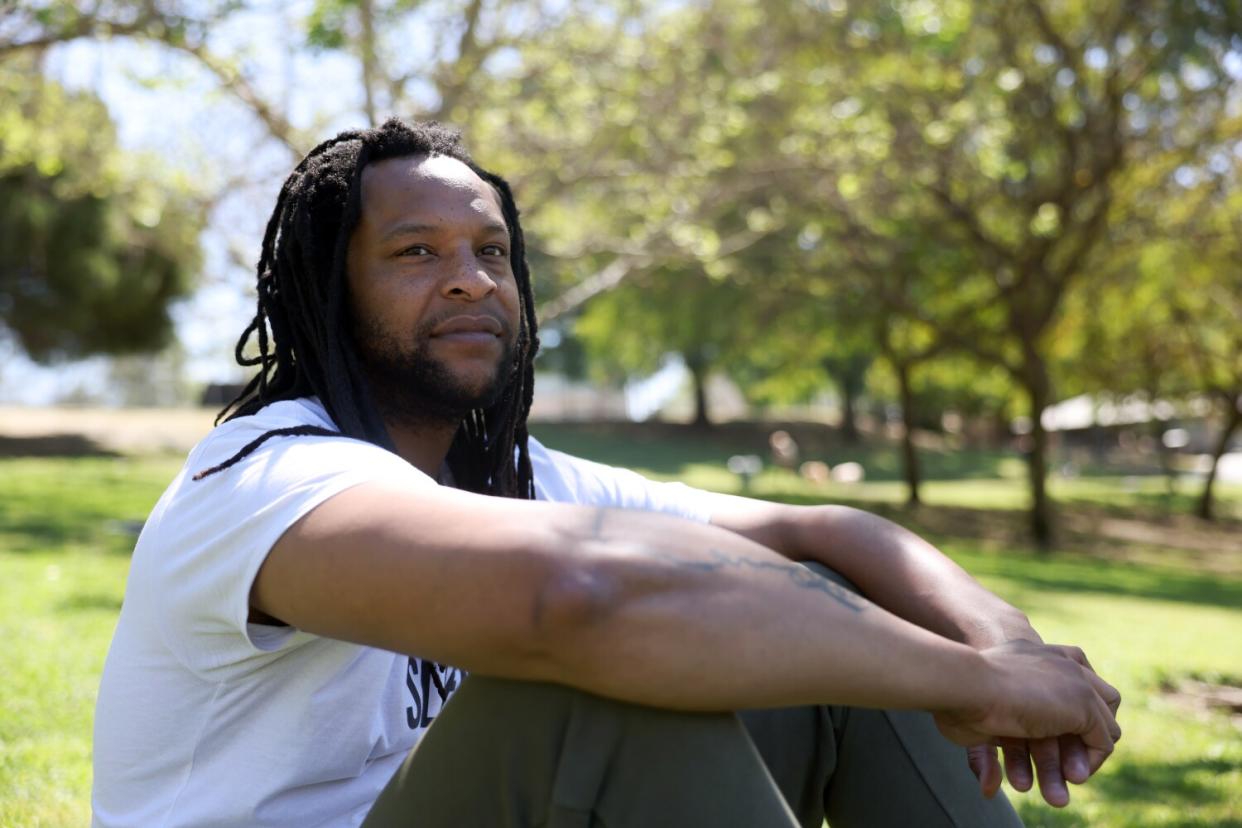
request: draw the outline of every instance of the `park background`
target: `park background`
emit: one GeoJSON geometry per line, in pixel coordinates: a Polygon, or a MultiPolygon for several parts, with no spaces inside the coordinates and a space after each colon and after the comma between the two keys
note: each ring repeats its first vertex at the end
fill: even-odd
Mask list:
{"type": "Polygon", "coordinates": [[[552,446],[696,485],[798,503],[841,502],[872,508],[929,536],[978,577],[1027,611],[1048,639],[1080,643],[1125,696],[1124,737],[1112,762],[1059,813],[1030,796],[1014,797],[1029,826],[1242,826],[1242,121],[1242,8],[1233,0],[1016,0],[1012,2],[796,0],[302,0],[0,2],[0,825],[84,825],[88,819],[92,706],[136,531],[241,372],[232,345],[253,312],[253,262],[282,177],[317,140],[396,115],[458,125],[479,162],[509,178],[522,208],[543,334],[533,432],[552,446]]]}

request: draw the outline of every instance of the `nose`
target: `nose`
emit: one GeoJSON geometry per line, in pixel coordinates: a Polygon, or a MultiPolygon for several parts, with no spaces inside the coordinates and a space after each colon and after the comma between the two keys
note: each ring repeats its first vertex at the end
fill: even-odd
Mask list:
{"type": "Polygon", "coordinates": [[[446,297],[471,301],[477,301],[484,298],[496,290],[497,285],[485,266],[473,250],[465,249],[457,253],[449,264],[449,272],[444,282],[443,292],[446,297]]]}

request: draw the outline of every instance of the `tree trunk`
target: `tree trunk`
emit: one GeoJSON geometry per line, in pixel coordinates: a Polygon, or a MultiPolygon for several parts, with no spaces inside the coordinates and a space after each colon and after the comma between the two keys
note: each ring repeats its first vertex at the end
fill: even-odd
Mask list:
{"type": "Polygon", "coordinates": [[[902,441],[903,463],[903,473],[908,489],[907,506],[916,506],[921,503],[920,494],[921,475],[918,456],[913,439],[915,424],[915,409],[914,396],[910,385],[909,368],[907,364],[894,362],[894,368],[898,378],[903,422],[902,441]]]}
{"type": "Polygon", "coordinates": [[[1159,361],[1149,354],[1143,361],[1145,384],[1145,392],[1148,404],[1150,435],[1154,440],[1165,482],[1165,492],[1166,510],[1171,512],[1173,500],[1177,492],[1177,476],[1173,461],[1173,450],[1165,444],[1164,437],[1165,433],[1176,420],[1163,421],[1157,418],[1154,412],[1160,396],[1160,374],[1158,369],[1159,361]]]}
{"type": "Polygon", "coordinates": [[[857,425],[856,412],[857,405],[864,388],[866,372],[871,360],[870,356],[851,355],[827,357],[822,360],[822,367],[837,387],[841,397],[842,416],[840,432],[843,442],[849,445],[856,445],[860,438],[857,425]]]}
{"type": "Polygon", "coordinates": [[[852,382],[842,380],[839,384],[841,395],[841,405],[842,409],[841,434],[843,441],[849,445],[856,445],[859,441],[859,435],[855,413],[855,407],[857,400],[857,390],[852,382]]]}
{"type": "MultiPolygon", "coordinates": [[[[1173,450],[1164,443],[1164,435],[1171,423],[1157,419],[1153,414],[1149,423],[1149,436],[1154,440],[1161,468],[1165,481],[1165,496],[1166,510],[1171,510],[1173,500],[1177,492],[1177,475],[1173,460],[1173,450]]],[[[1149,400],[1156,399],[1149,395],[1149,400]]]]}
{"type": "Polygon", "coordinates": [[[1206,520],[1213,520],[1213,490],[1218,466],[1220,459],[1226,452],[1232,437],[1242,423],[1242,398],[1235,397],[1231,402],[1231,409],[1213,452],[1212,461],[1196,511],[1197,515],[1206,520]]]}
{"type": "Polygon", "coordinates": [[[706,384],[708,372],[707,361],[697,354],[687,354],[683,356],[692,376],[694,396],[694,413],[692,423],[695,428],[708,429],[712,425],[709,415],[706,393],[706,384]]]}
{"type": "Polygon", "coordinates": [[[1049,551],[1052,546],[1055,532],[1053,508],[1047,492],[1047,461],[1048,435],[1042,424],[1042,414],[1051,402],[1051,384],[1046,367],[1031,342],[1025,349],[1022,382],[1029,396],[1031,425],[1029,450],[1027,458],[1031,500],[1031,510],[1029,516],[1031,534],[1041,551],[1049,551]]]}
{"type": "Polygon", "coordinates": [[[360,26],[361,30],[360,46],[364,97],[364,108],[369,126],[378,126],[376,101],[374,96],[378,78],[376,41],[374,27],[374,15],[373,0],[360,0],[359,5],[360,26]]]}

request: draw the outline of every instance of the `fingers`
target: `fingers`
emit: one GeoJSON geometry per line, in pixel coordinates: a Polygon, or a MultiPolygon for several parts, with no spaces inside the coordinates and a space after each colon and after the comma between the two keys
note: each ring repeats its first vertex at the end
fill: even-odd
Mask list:
{"type": "Polygon", "coordinates": [[[1121,702],[1121,696],[1118,690],[1098,676],[1090,662],[1081,648],[1075,646],[1057,645],[1062,654],[1086,668],[1087,677],[1096,691],[1115,715],[1121,702]]]}
{"type": "Polygon", "coordinates": [[[1030,758],[1026,741],[1018,739],[1001,739],[1000,743],[1004,756],[1004,767],[1005,775],[1014,789],[1021,792],[1030,791],[1034,781],[1031,769],[1030,758]]]}
{"type": "Polygon", "coordinates": [[[1115,742],[1120,739],[1121,731],[1114,718],[1112,709],[1101,699],[1096,698],[1096,714],[1089,729],[1079,735],[1086,747],[1090,773],[1094,774],[1113,752],[1115,742]]]}
{"type": "Polygon", "coordinates": [[[1062,771],[1060,745],[1058,738],[1034,739],[1030,744],[1030,752],[1033,760],[1041,794],[1048,804],[1058,808],[1066,806],[1071,798],[1062,771]]]}
{"type": "MultiPolygon", "coordinates": [[[[1092,671],[1088,671],[1087,676],[1096,692],[1109,708],[1110,713],[1114,718],[1121,702],[1121,695],[1119,691],[1092,671]]],[[[1115,732],[1114,739],[1120,738],[1120,728],[1115,732]]]]}
{"type": "Polygon", "coordinates": [[[1062,775],[1066,780],[1075,784],[1082,784],[1088,780],[1091,774],[1091,770],[1087,753],[1087,749],[1081,738],[1075,735],[1063,735],[1059,739],[1061,767],[1062,775]]]}
{"type": "MultiPolygon", "coordinates": [[[[1096,744],[1087,744],[1086,753],[1090,773],[1094,773],[1112,751],[1114,743],[1121,738],[1121,730],[1115,718],[1121,702],[1121,693],[1097,674],[1084,653],[1080,648],[1072,646],[1057,645],[1063,655],[1084,667],[1083,673],[1106,709],[1102,717],[1109,738],[1106,742],[1097,736],[1096,744]]],[[[1071,781],[1078,781],[1071,776],[1071,781]]],[[[1076,748],[1073,754],[1077,755],[1076,748]]]]}
{"type": "Polygon", "coordinates": [[[1084,651],[1080,647],[1069,645],[1056,645],[1062,652],[1067,657],[1093,671],[1095,670],[1087,658],[1084,651]]]}
{"type": "Polygon", "coordinates": [[[995,747],[989,744],[981,744],[968,747],[967,752],[968,762],[980,784],[980,789],[983,796],[989,799],[995,795],[1001,786],[1002,774],[995,747]]]}

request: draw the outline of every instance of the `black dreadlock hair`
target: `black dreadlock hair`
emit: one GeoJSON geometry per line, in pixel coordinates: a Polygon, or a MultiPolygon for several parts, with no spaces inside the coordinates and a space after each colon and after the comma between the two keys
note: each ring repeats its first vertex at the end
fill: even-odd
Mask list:
{"type": "Polygon", "coordinates": [[[351,336],[346,291],[346,252],[361,211],[361,174],[368,164],[395,157],[444,155],[462,162],[497,190],[510,238],[511,265],[520,291],[521,319],[511,379],[494,406],[469,412],[460,425],[446,460],[457,487],[480,493],[533,500],[534,491],[526,422],[533,394],[533,361],[539,345],[531,282],[518,210],[506,180],[475,165],[456,132],[434,122],[407,124],[393,117],[377,128],[344,132],[316,146],[298,165],[283,185],[267,226],[257,270],[257,313],[240,336],[234,353],[239,364],[259,369],[241,393],[221,411],[216,423],[250,415],[271,402],[316,395],[341,431],[305,426],[268,431],[221,464],[196,474],[196,480],[232,466],[269,438],[308,434],[349,436],[395,450],[367,383],[351,336]],[[244,353],[253,336],[257,341],[258,356],[247,357],[244,353]]]}

